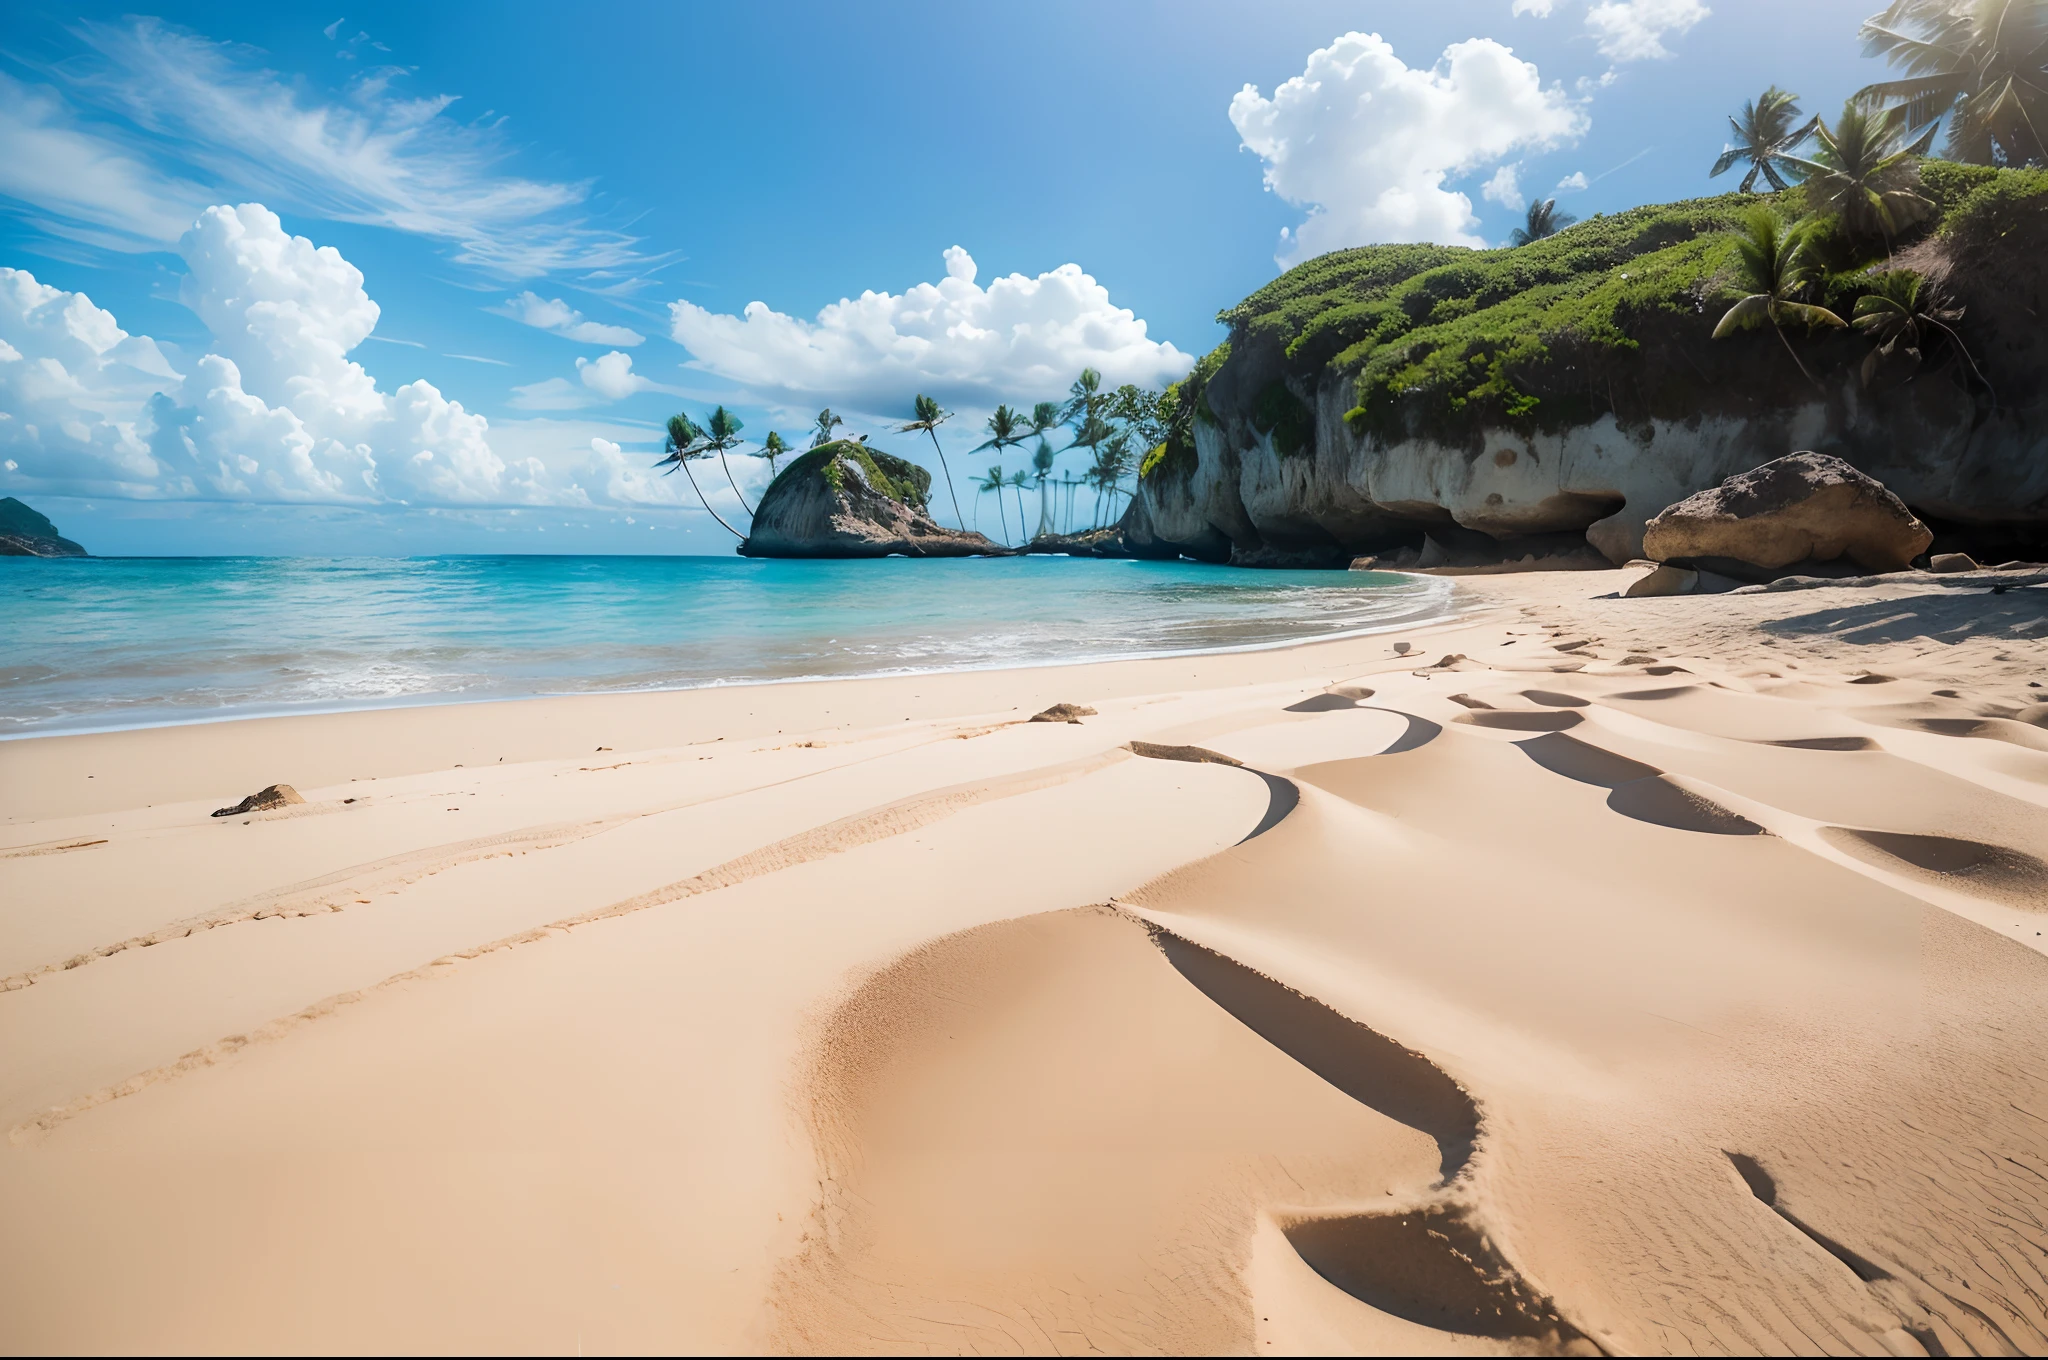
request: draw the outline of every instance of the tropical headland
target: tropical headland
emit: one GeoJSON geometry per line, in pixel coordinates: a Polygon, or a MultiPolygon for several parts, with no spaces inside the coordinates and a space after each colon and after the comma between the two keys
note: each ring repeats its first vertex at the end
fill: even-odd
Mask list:
{"type": "MultiPolygon", "coordinates": [[[[2048,418],[2031,396],[2048,384],[2048,170],[1970,165],[1906,155],[1902,125],[1851,109],[1863,163],[1767,194],[1744,193],[1638,209],[1560,227],[1553,203],[1531,205],[1531,239],[1493,252],[1434,246],[1369,246],[1311,259],[1220,315],[1232,333],[1183,381],[1160,391],[1104,388],[1093,370],[1080,376],[1066,402],[995,411],[978,451],[1036,445],[1031,472],[992,466],[971,493],[991,497],[1017,550],[1200,560],[1246,566],[1343,567],[1362,556],[1396,569],[1618,567],[1643,555],[1645,526],[1669,506],[1772,459],[1808,450],[1843,460],[1879,481],[1934,530],[1920,564],[1943,552],[1989,561],[2048,559],[2048,418]],[[1054,477],[1055,456],[1079,448],[1093,457],[1083,478],[1054,477]],[[1077,490],[1093,501],[1083,525],[1071,513],[1077,490]]],[[[941,548],[925,470],[893,480],[858,474],[862,501],[823,506],[809,463],[765,492],[766,534],[732,529],[745,554],[802,556],[920,554],[916,541],[866,527],[874,517],[923,521],[931,553],[1004,552],[964,527],[941,548]]],[[[670,437],[670,465],[708,457],[718,446],[684,416],[670,437]]],[[[922,396],[912,431],[938,447],[945,412],[922,396]]],[[[817,448],[829,443],[832,414],[825,411],[817,448]]]]}
{"type": "MultiPolygon", "coordinates": [[[[1543,199],[1513,247],[1367,246],[1308,259],[1223,314],[1231,334],[1180,382],[1148,391],[1081,375],[1066,400],[998,409],[982,452],[1032,461],[968,479],[939,401],[917,395],[900,428],[939,468],[846,436],[828,409],[805,439],[761,441],[775,478],[750,502],[726,460],[751,451],[727,407],[671,420],[662,465],[745,511],[725,528],[750,557],[1008,557],[1030,549],[1328,572],[1363,593],[1413,572],[1444,608],[1348,636],[1256,650],[173,724],[0,741],[0,1348],[12,1352],[209,1351],[1524,1355],[2048,1353],[2048,341],[2048,148],[2022,140],[2042,86],[1986,88],[1966,42],[1994,11],[2031,16],[2033,72],[2048,68],[2048,5],[1956,5],[1895,87],[1821,122],[1773,88],[1734,119],[1742,192],[1568,223],[1543,199]],[[1097,471],[1070,487],[1056,460],[1078,445],[1097,471]],[[1929,110],[1957,131],[1935,159],[1929,110]]],[[[1146,563],[856,561],[854,595],[965,572],[1165,573],[1146,563]]],[[[6,567],[76,578],[102,560],[6,567]]]]}

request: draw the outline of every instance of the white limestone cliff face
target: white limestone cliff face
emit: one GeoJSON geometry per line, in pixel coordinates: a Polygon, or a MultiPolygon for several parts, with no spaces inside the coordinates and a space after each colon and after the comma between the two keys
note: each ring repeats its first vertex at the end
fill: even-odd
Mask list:
{"type": "Polygon", "coordinates": [[[1290,458],[1276,454],[1271,440],[1228,409],[1196,427],[1197,465],[1189,475],[1155,474],[1140,490],[1155,535],[1192,556],[1251,563],[1329,561],[1381,548],[1419,530],[1467,530],[1506,543],[1526,537],[1576,534],[1616,564],[1641,555],[1644,525],[1664,508],[1733,474],[1805,449],[1837,454],[1885,484],[1923,516],[1958,524],[2048,521],[2048,425],[2039,411],[1989,410],[1940,373],[1911,384],[1868,392],[1852,377],[1837,379],[1804,403],[1749,413],[1725,412],[1623,425],[1611,413],[1555,433],[1486,429],[1459,445],[1419,437],[1387,444],[1355,435],[1342,418],[1352,399],[1349,382],[1327,380],[1316,394],[1314,446],[1290,458]]]}

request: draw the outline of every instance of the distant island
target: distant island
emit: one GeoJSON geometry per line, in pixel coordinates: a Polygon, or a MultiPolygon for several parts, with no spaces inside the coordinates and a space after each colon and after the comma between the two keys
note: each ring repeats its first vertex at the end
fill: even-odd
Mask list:
{"type": "Polygon", "coordinates": [[[0,556],[63,557],[83,557],[91,555],[79,544],[63,537],[49,519],[16,498],[0,498],[0,556]]]}

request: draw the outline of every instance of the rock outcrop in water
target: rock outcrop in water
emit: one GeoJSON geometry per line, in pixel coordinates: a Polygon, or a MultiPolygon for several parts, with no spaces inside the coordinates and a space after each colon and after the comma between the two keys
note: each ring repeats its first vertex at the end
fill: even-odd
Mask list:
{"type": "Polygon", "coordinates": [[[61,536],[51,521],[16,498],[0,498],[0,556],[84,557],[89,555],[82,546],[61,536]]]}
{"type": "Polygon", "coordinates": [[[740,553],[747,556],[793,558],[839,558],[888,556],[947,557],[1007,554],[1009,550],[979,534],[942,528],[926,510],[931,476],[924,468],[852,440],[840,440],[806,452],[785,467],[764,493],[740,553]]]}
{"type": "MultiPolygon", "coordinates": [[[[1646,523],[1664,509],[1733,475],[1802,449],[1837,456],[1891,488],[1934,533],[1936,551],[1971,551],[1984,560],[2048,557],[2048,274],[2048,173],[1927,163],[1925,190],[1940,212],[1891,262],[1924,275],[1931,293],[1965,314],[1955,325],[1976,368],[1930,326],[1920,365],[1889,364],[1861,379],[1871,341],[1853,329],[1786,337],[1818,380],[1808,379],[1769,330],[1713,340],[1732,278],[1731,224],[1758,199],[1733,195],[1600,217],[1512,251],[1395,245],[1337,252],[1300,265],[1222,316],[1232,334],[1179,388],[1195,418],[1148,459],[1123,535],[1130,551],[1250,565],[1341,565],[1357,556],[1426,551],[1428,539],[1456,565],[1597,552],[1617,564],[1641,555],[1646,523]]],[[[1824,300],[1844,317],[1877,280],[1834,234],[1814,238],[1831,269],[1824,300]]],[[[1788,218],[1799,215],[1798,190],[1770,197],[1788,218]]]]}

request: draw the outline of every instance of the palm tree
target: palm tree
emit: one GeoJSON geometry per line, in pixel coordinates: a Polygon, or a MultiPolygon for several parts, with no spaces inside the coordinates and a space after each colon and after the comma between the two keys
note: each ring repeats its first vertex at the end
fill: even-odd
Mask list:
{"type": "Polygon", "coordinates": [[[1019,508],[1020,538],[1024,533],[1025,510],[1021,492],[1030,482],[1030,476],[1021,469],[1010,474],[1008,484],[1015,493],[1019,508]]]}
{"type": "Polygon", "coordinates": [[[1867,85],[1856,97],[1893,104],[1906,129],[1932,128],[1949,115],[1948,157],[1978,164],[2048,164],[2048,0],[1895,0],[1881,13],[1865,21],[1861,30],[1867,56],[1882,56],[1907,73],[1906,78],[1867,85]]]}
{"type": "Polygon", "coordinates": [[[1115,499],[1121,490],[1121,480],[1128,474],[1131,464],[1129,449],[1130,432],[1120,429],[1099,448],[1085,477],[1097,490],[1096,528],[1103,527],[1105,498],[1110,512],[1115,510],[1115,499]]]}
{"type": "Polygon", "coordinates": [[[996,493],[1003,540],[1007,546],[1007,518],[1001,494],[1006,485],[1003,468],[999,463],[990,465],[985,478],[973,483],[983,495],[990,492],[996,493]]]}
{"type": "Polygon", "coordinates": [[[1075,476],[1070,472],[1062,479],[1061,486],[1066,490],[1066,503],[1063,522],[1067,525],[1067,532],[1072,532],[1073,516],[1073,506],[1076,488],[1084,484],[1084,479],[1075,476]]]}
{"type": "Polygon", "coordinates": [[[1035,403],[1029,423],[1029,437],[1041,437],[1064,421],[1059,403],[1047,401],[1035,403]]]}
{"type": "Polygon", "coordinates": [[[1032,460],[1035,479],[1040,490],[1041,512],[1038,530],[1034,537],[1042,537],[1055,532],[1051,507],[1049,481],[1057,456],[1047,440],[1040,438],[1032,460]]]}
{"type": "Polygon", "coordinates": [[[1553,198],[1545,200],[1532,200],[1528,206],[1524,226],[1515,229],[1510,236],[1510,245],[1518,247],[1549,237],[1577,222],[1575,215],[1557,212],[1556,202],[1553,198]]]}
{"type": "Polygon", "coordinates": [[[1948,336],[1997,404],[1995,393],[1951,324],[1960,320],[1965,309],[1943,307],[1920,273],[1909,270],[1892,270],[1875,277],[1875,291],[1858,299],[1851,325],[1876,342],[1861,368],[1862,381],[1867,385],[1884,362],[1900,356],[1917,368],[1924,354],[1923,332],[1930,327],[1948,336]]]}
{"type": "Polygon", "coordinates": [[[997,406],[989,418],[986,426],[991,437],[972,451],[994,450],[1000,454],[1004,449],[1021,443],[1027,436],[1024,430],[1025,417],[1005,404],[997,406]]]}
{"type": "Polygon", "coordinates": [[[714,410],[703,433],[703,447],[717,453],[722,468],[737,498],[750,516],[754,513],[732,475],[726,456],[727,452],[741,443],[739,433],[744,424],[721,405],[714,410]]]}
{"type": "Polygon", "coordinates": [[[1804,172],[1791,153],[1812,136],[1819,121],[1817,116],[1799,123],[1798,96],[1784,91],[1773,85],[1755,100],[1745,104],[1739,115],[1731,115],[1729,120],[1735,136],[1734,144],[1717,159],[1710,176],[1718,177],[1746,159],[1750,167],[1739,185],[1739,192],[1751,193],[1760,174],[1774,190],[1783,190],[1800,179],[1804,172]]]}
{"type": "Polygon", "coordinates": [[[1818,122],[1814,133],[1821,144],[1811,159],[1791,158],[1806,173],[1809,202],[1816,209],[1837,214],[1851,236],[1881,237],[1888,245],[1899,230],[1931,214],[1934,205],[1915,190],[1919,182],[1918,158],[1924,155],[1937,125],[1929,124],[1917,139],[1907,143],[1905,119],[1899,110],[1883,111],[1853,99],[1847,103],[1834,127],[1818,122]]]}
{"type": "Polygon", "coordinates": [[[776,459],[791,452],[791,446],[776,432],[771,430],[766,436],[761,450],[752,455],[758,458],[765,458],[771,463],[771,482],[779,473],[776,459]]]}
{"type": "Polygon", "coordinates": [[[833,441],[833,429],[844,424],[844,419],[838,416],[829,407],[820,411],[815,422],[813,435],[810,447],[814,449],[833,441]]]}
{"type": "Polygon", "coordinates": [[[948,466],[936,436],[936,427],[950,417],[951,413],[943,409],[935,399],[919,393],[914,402],[915,419],[900,427],[901,432],[923,431],[928,434],[939,456],[956,516],[956,524],[964,527],[965,521],[959,510],[948,466]]]}
{"type": "Polygon", "coordinates": [[[1060,415],[1060,423],[1072,423],[1093,416],[1099,416],[1109,397],[1101,392],[1102,375],[1094,368],[1085,368],[1070,388],[1070,398],[1060,415]]]}
{"type": "Polygon", "coordinates": [[[670,417],[667,426],[664,456],[655,466],[667,464],[670,475],[678,467],[682,468],[704,507],[720,525],[744,541],[745,535],[726,522],[709,503],[688,466],[689,462],[709,457],[711,452],[705,432],[683,412],[670,417]]]}
{"type": "Polygon", "coordinates": [[[1842,327],[1847,324],[1829,309],[1796,300],[1818,272],[1807,253],[1804,226],[1787,226],[1771,208],[1760,205],[1746,214],[1736,237],[1741,284],[1751,290],[1736,301],[1712,333],[1717,340],[1735,331],[1770,324],[1796,364],[1817,388],[1821,385],[1790,345],[1784,329],[1787,323],[1802,323],[1809,329],[1822,325],[1842,327]]]}

